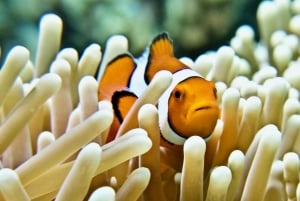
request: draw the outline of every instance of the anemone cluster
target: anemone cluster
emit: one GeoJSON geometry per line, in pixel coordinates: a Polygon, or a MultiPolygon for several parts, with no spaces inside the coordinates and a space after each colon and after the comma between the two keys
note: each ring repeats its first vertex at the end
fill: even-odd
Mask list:
{"type": "Polygon", "coordinates": [[[98,101],[98,84],[107,63],[117,55],[128,51],[128,39],[121,35],[114,35],[107,41],[103,58],[100,46],[95,43],[88,46],[81,55],[73,48],[60,49],[63,24],[61,18],[53,14],[44,15],[41,19],[35,61],[31,61],[29,50],[21,46],[13,47],[6,56],[0,72],[0,149],[1,159],[0,182],[0,200],[90,200],[143,200],[147,201],[158,200],[202,201],[223,200],[264,201],[300,200],[299,162],[300,144],[300,104],[299,100],[300,80],[300,1],[278,0],[261,2],[257,11],[260,40],[255,42],[255,31],[246,25],[240,27],[228,46],[222,46],[216,51],[212,51],[202,54],[194,61],[187,57],[179,58],[207,79],[216,82],[218,100],[221,111],[220,117],[210,140],[206,143],[202,138],[195,136],[188,138],[184,144],[182,156],[160,145],[160,134],[156,104],[160,96],[168,86],[172,78],[171,73],[159,72],[131,109],[118,131],[119,137],[109,143],[105,143],[113,118],[113,111],[110,101],[98,101]]]}

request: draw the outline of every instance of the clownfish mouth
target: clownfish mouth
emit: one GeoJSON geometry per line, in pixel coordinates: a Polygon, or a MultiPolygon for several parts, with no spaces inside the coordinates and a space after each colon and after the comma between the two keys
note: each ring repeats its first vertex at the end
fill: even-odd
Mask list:
{"type": "Polygon", "coordinates": [[[202,106],[197,108],[193,111],[197,111],[210,109],[213,107],[210,106],[202,106]]]}
{"type": "Polygon", "coordinates": [[[194,115],[198,116],[199,115],[203,115],[207,116],[205,115],[210,115],[214,113],[216,113],[217,109],[217,107],[213,104],[202,104],[195,106],[189,109],[189,111],[186,115],[186,119],[189,120],[193,119],[194,118],[198,118],[200,117],[195,117],[194,115]]]}

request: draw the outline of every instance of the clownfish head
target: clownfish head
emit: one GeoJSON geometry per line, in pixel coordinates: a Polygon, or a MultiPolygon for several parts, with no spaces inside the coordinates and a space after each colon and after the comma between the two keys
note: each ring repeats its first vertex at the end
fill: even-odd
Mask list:
{"type": "Polygon", "coordinates": [[[188,137],[196,135],[201,137],[206,140],[210,137],[215,127],[219,114],[219,108],[216,95],[216,89],[214,83],[206,80],[196,73],[189,69],[184,69],[174,74],[173,82],[168,90],[163,95],[159,101],[160,123],[163,138],[172,144],[182,145],[188,137]]]}
{"type": "Polygon", "coordinates": [[[169,98],[168,105],[168,120],[171,127],[175,132],[182,136],[186,138],[195,135],[201,136],[205,139],[210,136],[216,124],[219,114],[219,109],[218,104],[216,98],[216,91],[214,83],[208,81],[202,78],[196,77],[191,77],[177,84],[173,90],[169,98]]]}

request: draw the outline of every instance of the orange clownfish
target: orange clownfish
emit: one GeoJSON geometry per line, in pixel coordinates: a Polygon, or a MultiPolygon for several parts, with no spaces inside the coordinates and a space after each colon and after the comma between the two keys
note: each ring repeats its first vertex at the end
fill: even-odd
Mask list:
{"type": "Polygon", "coordinates": [[[178,59],[174,55],[172,42],[167,33],[162,33],[153,40],[150,46],[147,61],[136,66],[135,60],[128,54],[123,54],[118,56],[109,63],[104,73],[99,85],[99,99],[111,99],[116,116],[121,122],[123,117],[117,105],[120,97],[124,98],[126,96],[128,99],[127,105],[130,107],[151,81],[156,73],[162,70],[169,70],[173,75],[172,82],[166,91],[162,95],[159,100],[157,105],[159,117],[159,124],[161,132],[161,144],[176,145],[182,145],[188,137],[195,135],[200,136],[206,140],[211,136],[219,116],[219,109],[216,94],[216,89],[214,83],[205,79],[199,74],[183,63],[178,59]]]}

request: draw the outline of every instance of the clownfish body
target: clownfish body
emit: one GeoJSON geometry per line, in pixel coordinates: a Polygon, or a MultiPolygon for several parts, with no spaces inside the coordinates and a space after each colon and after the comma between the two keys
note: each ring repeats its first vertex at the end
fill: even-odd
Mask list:
{"type": "MultiPolygon", "coordinates": [[[[206,140],[211,136],[219,116],[219,110],[214,83],[204,79],[203,77],[179,60],[174,55],[172,42],[166,33],[162,33],[155,38],[152,42],[149,49],[149,53],[146,64],[141,64],[137,66],[133,58],[128,54],[119,55],[109,63],[101,81],[99,85],[99,100],[107,99],[111,101],[113,105],[116,116],[120,124],[134,102],[151,81],[156,73],[162,70],[169,70],[173,75],[172,82],[165,92],[163,93],[158,102],[159,125],[161,132],[161,144],[168,147],[176,145],[182,145],[188,137],[195,135],[200,136],[206,140]]],[[[114,138],[110,136],[110,140],[114,138]]]]}

